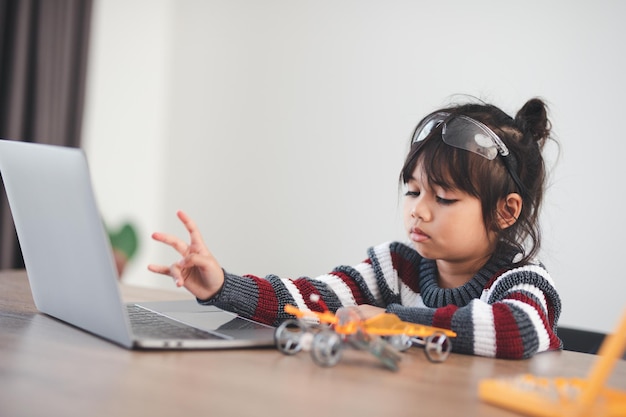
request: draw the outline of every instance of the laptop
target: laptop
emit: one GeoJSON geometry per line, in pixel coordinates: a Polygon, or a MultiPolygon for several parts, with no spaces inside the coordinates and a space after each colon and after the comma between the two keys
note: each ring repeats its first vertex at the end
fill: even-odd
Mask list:
{"type": "Polygon", "coordinates": [[[82,149],[5,140],[0,140],[0,169],[21,248],[35,305],[39,311],[81,329],[129,349],[211,349],[268,346],[274,345],[274,327],[257,323],[216,307],[199,305],[194,299],[126,304],[122,301],[112,250],[94,195],[86,156],[82,149]]]}

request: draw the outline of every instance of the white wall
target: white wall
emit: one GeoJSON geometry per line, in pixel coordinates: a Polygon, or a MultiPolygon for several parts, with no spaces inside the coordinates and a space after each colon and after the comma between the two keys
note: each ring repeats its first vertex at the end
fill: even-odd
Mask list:
{"type": "Polygon", "coordinates": [[[170,103],[168,93],[171,84],[172,20],[172,0],[95,0],[93,14],[83,138],[83,145],[88,157],[99,203],[107,225],[113,230],[129,220],[138,226],[141,241],[139,253],[126,272],[129,282],[140,284],[153,282],[145,271],[147,260],[152,259],[149,235],[153,228],[163,222],[160,208],[166,175],[163,166],[168,138],[170,103]]]}
{"type": "MultiPolygon", "coordinates": [[[[96,5],[84,140],[104,217],[111,226],[129,217],[138,223],[143,240],[140,255],[127,272],[128,282],[171,287],[169,280],[149,274],[144,267],[149,262],[171,263],[174,253],[151,242],[148,235],[155,229],[184,235],[174,213],[181,208],[192,214],[222,265],[233,272],[291,276],[320,274],[341,263],[355,264],[364,258],[367,246],[402,237],[397,180],[412,127],[427,112],[450,101],[457,92],[487,99],[513,115],[531,96],[543,96],[550,105],[555,134],[562,147],[545,204],[543,259],[556,281],[565,302],[561,324],[610,332],[625,306],[626,285],[620,260],[626,228],[622,216],[619,178],[624,178],[620,98],[625,96],[626,57],[618,49],[626,34],[622,21],[626,2],[501,2],[495,0],[430,2],[407,1],[179,0],[100,0],[96,5]]],[[[556,153],[549,150],[551,166],[556,153]]]]}

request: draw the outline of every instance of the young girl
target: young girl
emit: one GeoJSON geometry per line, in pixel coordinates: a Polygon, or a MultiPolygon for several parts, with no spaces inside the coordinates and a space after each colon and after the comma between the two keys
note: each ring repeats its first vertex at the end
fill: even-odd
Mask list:
{"type": "Polygon", "coordinates": [[[545,169],[541,151],[551,132],[545,105],[540,99],[530,99],[513,119],[495,106],[484,104],[464,104],[435,111],[424,118],[415,129],[410,149],[399,178],[405,186],[404,222],[410,243],[390,242],[369,249],[367,259],[355,266],[339,266],[329,273],[315,278],[283,279],[273,275],[262,278],[250,275],[242,277],[223,270],[206,246],[194,222],[181,211],[178,216],[189,232],[190,244],[172,235],[154,233],[152,238],[174,248],[183,258],[171,266],[149,265],[151,271],[173,277],[177,286],[184,286],[203,304],[213,304],[257,321],[276,325],[289,316],[283,310],[284,304],[293,304],[303,310],[334,311],[342,307],[356,308],[366,318],[385,311],[398,315],[402,320],[450,329],[458,333],[452,344],[455,352],[503,358],[527,358],[538,352],[562,348],[555,331],[561,308],[560,298],[546,269],[534,259],[540,244],[538,216],[544,190],[545,169]]]}

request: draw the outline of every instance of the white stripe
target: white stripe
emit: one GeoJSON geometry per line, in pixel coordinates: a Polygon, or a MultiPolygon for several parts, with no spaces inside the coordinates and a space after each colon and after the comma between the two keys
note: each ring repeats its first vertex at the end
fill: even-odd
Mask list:
{"type": "Polygon", "coordinates": [[[412,307],[425,308],[431,308],[427,306],[426,306],[420,294],[417,294],[418,297],[417,298],[414,302],[414,306],[413,304],[412,307]]]}
{"type": "Polygon", "coordinates": [[[375,274],[373,269],[370,264],[366,263],[361,263],[353,268],[360,273],[363,278],[366,285],[376,301],[378,302],[382,302],[382,297],[377,283],[375,274]]]}
{"type": "Polygon", "coordinates": [[[315,278],[315,279],[325,283],[334,291],[343,306],[352,306],[356,305],[356,301],[349,286],[340,278],[332,274],[326,274],[315,278]]]}
{"type": "Polygon", "coordinates": [[[388,244],[374,247],[374,252],[378,261],[380,267],[386,282],[390,289],[395,295],[399,294],[398,281],[399,281],[396,270],[394,270],[391,255],[388,244]]]}
{"type": "Polygon", "coordinates": [[[418,307],[418,300],[419,299],[420,303],[422,300],[421,295],[413,291],[407,284],[401,283],[400,286],[400,296],[401,304],[408,307],[418,307]]]}
{"type": "Polygon", "coordinates": [[[549,336],[544,326],[543,322],[538,313],[536,309],[531,306],[530,305],[518,300],[504,300],[503,302],[517,307],[526,313],[526,314],[531,321],[535,330],[537,334],[539,344],[538,348],[538,352],[546,351],[549,347],[550,343],[549,336]]]}
{"type": "Polygon", "coordinates": [[[513,293],[522,291],[527,292],[535,296],[539,301],[544,311],[547,315],[548,310],[547,303],[544,292],[537,287],[533,285],[529,284],[519,284],[512,287],[507,293],[513,293]]]}
{"type": "Polygon", "coordinates": [[[294,284],[292,280],[288,279],[281,279],[286,288],[293,297],[296,303],[296,307],[303,311],[311,311],[307,306],[305,301],[302,295],[295,284],[294,284]]]}
{"type": "Polygon", "coordinates": [[[470,303],[472,314],[472,320],[474,324],[473,333],[474,331],[474,354],[482,356],[495,357],[496,353],[496,338],[494,320],[493,310],[491,305],[485,303],[475,299],[470,303]]]}

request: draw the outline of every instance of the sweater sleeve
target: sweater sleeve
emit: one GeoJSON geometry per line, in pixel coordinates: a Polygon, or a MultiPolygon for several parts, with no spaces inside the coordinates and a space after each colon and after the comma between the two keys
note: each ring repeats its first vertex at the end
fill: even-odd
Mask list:
{"type": "Polygon", "coordinates": [[[484,289],[481,296],[461,307],[452,304],[438,308],[416,307],[407,307],[397,304],[390,304],[386,311],[397,314],[403,320],[450,329],[456,332],[458,336],[451,342],[455,352],[492,357],[516,359],[528,358],[539,352],[563,348],[562,344],[556,334],[556,326],[561,308],[561,301],[550,277],[545,269],[538,265],[530,265],[509,270],[496,277],[484,289]]]}
{"type": "Polygon", "coordinates": [[[281,278],[275,275],[269,275],[263,278],[252,275],[239,276],[225,271],[225,282],[219,293],[209,300],[198,300],[201,304],[214,305],[266,324],[277,325],[291,315],[284,313],[284,305],[291,304],[305,311],[335,311],[341,307],[368,304],[385,307],[391,303],[400,302],[400,296],[397,288],[399,268],[417,268],[418,260],[415,253],[401,243],[389,242],[369,249],[367,259],[355,266],[339,266],[329,273],[313,278],[303,277],[295,279],[281,278]]]}

